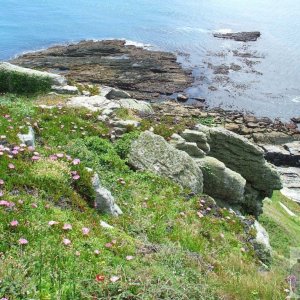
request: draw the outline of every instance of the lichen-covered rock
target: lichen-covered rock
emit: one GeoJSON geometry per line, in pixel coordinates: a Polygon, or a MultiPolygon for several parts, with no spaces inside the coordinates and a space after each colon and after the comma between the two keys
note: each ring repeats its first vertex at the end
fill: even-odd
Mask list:
{"type": "Polygon", "coordinates": [[[218,159],[231,169],[240,174],[257,190],[264,192],[266,195],[270,194],[273,190],[277,190],[282,188],[280,177],[275,168],[264,159],[264,153],[262,149],[255,145],[245,138],[239,135],[222,128],[209,128],[209,142],[211,150],[210,155],[218,159]]]}
{"type": "Polygon", "coordinates": [[[177,149],[185,152],[194,158],[202,158],[205,156],[205,152],[203,150],[199,149],[196,143],[186,142],[186,140],[181,137],[181,136],[177,134],[173,134],[171,137],[170,141],[169,141],[171,145],[172,145],[177,149]]]}
{"type": "Polygon", "coordinates": [[[272,249],[270,245],[269,237],[268,233],[264,227],[257,221],[255,220],[253,227],[256,231],[256,235],[253,245],[254,243],[254,248],[257,255],[261,261],[267,264],[269,264],[271,259],[271,251],[272,249]]]}
{"type": "Polygon", "coordinates": [[[202,171],[204,179],[204,192],[213,197],[224,201],[228,203],[233,204],[239,203],[240,204],[244,202],[244,196],[246,181],[241,175],[237,173],[226,167],[223,163],[216,159],[212,157],[206,156],[207,157],[200,159],[195,160],[202,171]]]}
{"type": "Polygon", "coordinates": [[[59,94],[64,94],[75,95],[79,94],[79,91],[77,87],[76,86],[66,85],[61,86],[53,85],[52,87],[51,85],[51,90],[59,94]]]}
{"type": "Polygon", "coordinates": [[[55,74],[52,73],[39,71],[14,65],[6,62],[1,62],[0,65],[0,70],[2,70],[8,72],[15,72],[26,75],[31,76],[41,77],[44,78],[48,78],[50,79],[52,84],[62,86],[60,85],[65,85],[67,84],[67,80],[62,76],[55,74]]]}
{"type": "Polygon", "coordinates": [[[194,160],[185,152],[178,150],[164,140],[163,137],[156,135],[150,131],[146,131],[139,136],[139,138],[135,141],[134,141],[131,147],[128,160],[130,165],[134,167],[135,169],[151,171],[159,175],[167,177],[176,182],[183,187],[187,188],[196,193],[201,193],[203,190],[203,176],[201,171],[194,160]]]}
{"type": "Polygon", "coordinates": [[[108,99],[112,100],[121,99],[131,98],[130,94],[124,91],[118,89],[112,88],[106,95],[105,97],[108,99]]]}
{"type": "Polygon", "coordinates": [[[208,153],[210,150],[210,146],[209,146],[207,137],[205,133],[200,131],[185,129],[181,134],[182,137],[188,142],[196,143],[198,147],[199,148],[205,152],[208,153]]]}
{"type": "Polygon", "coordinates": [[[25,145],[30,146],[34,147],[35,145],[35,135],[34,131],[32,127],[29,127],[29,130],[27,134],[18,134],[18,136],[21,142],[22,143],[27,144],[25,145]]]}
{"type": "Polygon", "coordinates": [[[124,99],[116,100],[117,104],[118,102],[122,108],[124,108],[137,111],[137,112],[145,114],[153,114],[154,111],[153,110],[150,103],[143,101],[139,101],[135,99],[129,99],[128,98],[124,99]]]}
{"type": "MultiPolygon", "coordinates": [[[[97,173],[95,173],[92,178],[92,184],[96,194],[95,201],[95,208],[99,211],[103,213],[106,213],[115,216],[122,214],[122,212],[118,205],[115,202],[115,200],[110,191],[105,188],[101,185],[99,177],[97,173]]],[[[92,172],[91,168],[88,170],[92,172]]]]}
{"type": "Polygon", "coordinates": [[[79,96],[75,97],[71,97],[67,103],[68,106],[75,107],[84,107],[92,111],[101,111],[105,109],[116,109],[121,107],[120,104],[113,101],[107,99],[103,96],[93,96],[89,97],[85,96],[79,96]]]}

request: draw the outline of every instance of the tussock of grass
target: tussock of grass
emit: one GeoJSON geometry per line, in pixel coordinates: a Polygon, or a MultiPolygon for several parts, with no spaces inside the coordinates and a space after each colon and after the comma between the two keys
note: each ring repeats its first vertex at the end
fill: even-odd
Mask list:
{"type": "Polygon", "coordinates": [[[41,92],[48,92],[51,88],[51,79],[45,77],[41,77],[32,75],[28,75],[13,71],[0,70],[0,93],[4,93],[27,94],[33,94],[41,92]]]}

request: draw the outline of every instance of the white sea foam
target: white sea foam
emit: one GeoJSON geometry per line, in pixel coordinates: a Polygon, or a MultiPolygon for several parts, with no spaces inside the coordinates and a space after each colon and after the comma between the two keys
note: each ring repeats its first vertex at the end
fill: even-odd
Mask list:
{"type": "Polygon", "coordinates": [[[300,103],[300,96],[298,96],[294,98],[293,97],[292,102],[299,103],[300,103]]]}
{"type": "Polygon", "coordinates": [[[213,31],[216,33],[224,34],[228,33],[232,33],[233,32],[232,29],[220,29],[213,31]]]}

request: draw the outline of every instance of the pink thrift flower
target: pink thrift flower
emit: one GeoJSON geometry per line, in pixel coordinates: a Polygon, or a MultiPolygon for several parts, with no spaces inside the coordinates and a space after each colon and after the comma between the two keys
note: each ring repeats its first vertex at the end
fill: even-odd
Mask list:
{"type": "Polygon", "coordinates": [[[19,153],[18,150],[13,150],[12,153],[13,155],[17,155],[19,153]]]}
{"type": "Polygon", "coordinates": [[[41,158],[38,156],[34,155],[32,158],[33,161],[37,161],[41,158]]]}
{"type": "Polygon", "coordinates": [[[4,180],[0,179],[0,185],[4,185],[4,180]]]}
{"type": "Polygon", "coordinates": [[[28,151],[32,152],[36,149],[32,146],[28,146],[27,150],[28,148],[28,151]]]}
{"type": "Polygon", "coordinates": [[[20,223],[16,220],[14,220],[10,222],[10,225],[13,227],[17,227],[19,224],[20,223]]]}
{"type": "Polygon", "coordinates": [[[90,229],[86,227],[82,228],[82,231],[83,235],[88,235],[90,231],[90,229]]]}
{"type": "Polygon", "coordinates": [[[95,255],[99,255],[100,253],[100,251],[99,250],[95,250],[94,253],[95,255]]]}
{"type": "Polygon", "coordinates": [[[10,206],[10,202],[9,202],[5,200],[1,200],[0,202],[0,206],[10,207],[8,206],[10,206]]]}
{"type": "Polygon", "coordinates": [[[48,224],[49,226],[53,226],[58,224],[58,222],[54,221],[49,221],[48,224]]]}
{"type": "Polygon", "coordinates": [[[64,230],[71,230],[72,229],[72,225],[70,224],[64,224],[63,229],[64,230]]]}
{"type": "Polygon", "coordinates": [[[15,166],[11,163],[9,163],[8,166],[9,169],[15,169],[15,166]]]}
{"type": "Polygon", "coordinates": [[[126,256],[126,260],[129,261],[134,259],[134,256],[126,256]]]}
{"type": "Polygon", "coordinates": [[[49,159],[50,157],[50,160],[54,161],[57,160],[57,156],[55,155],[50,155],[49,159]]]}
{"type": "Polygon", "coordinates": [[[77,158],[73,160],[72,163],[73,165],[77,165],[80,164],[80,159],[77,158]]]}
{"type": "Polygon", "coordinates": [[[80,176],[78,174],[73,176],[73,180],[79,180],[80,178],[80,176]]]}
{"type": "Polygon", "coordinates": [[[19,244],[22,245],[27,245],[28,243],[28,241],[26,239],[22,238],[19,239],[19,244]]]}
{"type": "Polygon", "coordinates": [[[64,238],[63,240],[63,244],[67,246],[71,245],[71,241],[68,239],[64,238]]]}
{"type": "Polygon", "coordinates": [[[63,158],[64,156],[64,154],[62,153],[58,153],[55,155],[59,158],[63,158]]]}
{"type": "Polygon", "coordinates": [[[106,243],[105,246],[107,248],[112,248],[113,245],[110,243],[106,243]]]}
{"type": "Polygon", "coordinates": [[[32,203],[31,206],[33,208],[37,208],[38,207],[36,203],[32,203]]]}
{"type": "Polygon", "coordinates": [[[113,283],[117,282],[120,278],[119,276],[112,276],[110,279],[111,282],[113,283]]]}
{"type": "Polygon", "coordinates": [[[19,201],[18,199],[18,203],[22,205],[24,202],[24,201],[20,199],[19,201]]]}
{"type": "Polygon", "coordinates": [[[81,252],[80,254],[80,251],[76,251],[75,254],[76,256],[80,256],[81,252]]]}
{"type": "Polygon", "coordinates": [[[0,192],[0,196],[1,198],[4,194],[1,190],[0,192]]]}

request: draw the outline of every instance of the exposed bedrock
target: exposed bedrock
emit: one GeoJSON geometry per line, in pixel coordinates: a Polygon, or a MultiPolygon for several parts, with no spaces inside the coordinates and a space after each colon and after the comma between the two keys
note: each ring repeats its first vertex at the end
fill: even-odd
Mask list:
{"type": "MultiPolygon", "coordinates": [[[[163,94],[172,94],[183,90],[189,86],[192,81],[192,77],[190,72],[182,69],[180,65],[177,61],[176,55],[167,52],[146,50],[142,48],[130,45],[126,45],[126,42],[121,40],[106,40],[104,41],[83,41],[79,43],[66,46],[58,46],[52,47],[46,50],[25,54],[13,60],[12,63],[24,67],[53,72],[57,72],[64,75],[68,78],[80,83],[86,83],[101,84],[120,88],[129,93],[132,98],[148,100],[156,98],[163,94]]],[[[120,96],[115,94],[111,96],[113,99],[120,96]]]]}

